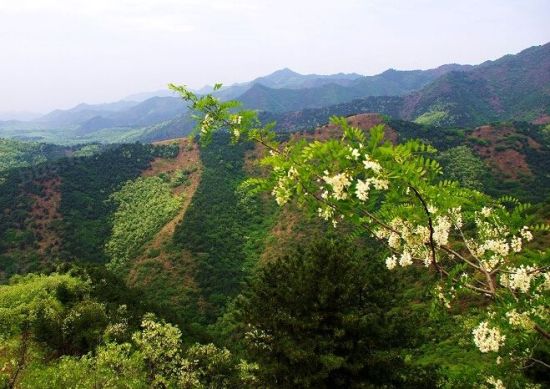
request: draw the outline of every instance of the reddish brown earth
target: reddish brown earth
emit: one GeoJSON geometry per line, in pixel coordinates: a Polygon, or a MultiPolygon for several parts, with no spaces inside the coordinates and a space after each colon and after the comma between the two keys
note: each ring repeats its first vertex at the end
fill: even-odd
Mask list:
{"type": "MultiPolygon", "coordinates": [[[[513,127],[496,127],[489,125],[476,128],[472,133],[471,137],[483,140],[488,143],[485,145],[474,145],[475,152],[489,163],[493,168],[509,178],[516,179],[522,175],[533,175],[523,153],[518,151],[524,148],[523,144],[518,141],[514,144],[515,148],[507,148],[503,150],[498,150],[498,146],[509,136],[517,133],[513,127]]],[[[538,150],[541,146],[536,141],[527,136],[527,141],[530,147],[538,150]]]]}
{"type": "Polygon", "coordinates": [[[291,208],[288,206],[281,209],[275,224],[272,228],[266,240],[264,249],[260,257],[260,264],[264,264],[269,263],[284,254],[288,250],[288,246],[304,240],[305,236],[305,232],[300,230],[303,225],[303,216],[299,210],[291,208]]]}
{"type": "Polygon", "coordinates": [[[540,125],[549,124],[550,122],[550,115],[543,115],[533,121],[532,122],[533,124],[540,125]]]}
{"type": "MultiPolygon", "coordinates": [[[[398,133],[386,124],[382,115],[375,113],[365,113],[347,117],[347,120],[350,125],[366,131],[375,126],[383,123],[385,130],[385,138],[393,143],[396,143],[398,139],[398,133]]],[[[338,137],[342,135],[342,130],[337,126],[331,124],[327,124],[316,129],[313,134],[305,133],[299,133],[298,136],[320,141],[338,137]]]]}
{"type": "Polygon", "coordinates": [[[62,219],[59,210],[61,199],[61,193],[60,189],[61,181],[58,176],[34,183],[42,188],[42,195],[30,194],[33,202],[29,218],[30,225],[37,239],[38,245],[38,251],[43,254],[49,249],[52,250],[59,248],[60,239],[56,232],[52,227],[52,222],[62,219]]]}

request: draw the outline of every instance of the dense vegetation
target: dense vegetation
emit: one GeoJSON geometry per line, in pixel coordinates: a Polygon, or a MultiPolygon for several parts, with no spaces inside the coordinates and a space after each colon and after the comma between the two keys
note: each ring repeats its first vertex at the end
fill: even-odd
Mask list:
{"type": "Polygon", "coordinates": [[[154,146],[138,144],[131,144],[111,147],[98,154],[94,154],[98,150],[83,149],[83,153],[89,156],[65,158],[20,169],[7,171],[4,181],[0,186],[0,206],[4,211],[0,223],[0,277],[6,277],[13,273],[26,272],[45,268],[57,259],[102,263],[107,261],[105,246],[111,235],[112,223],[112,216],[116,209],[116,204],[109,200],[111,195],[120,189],[126,181],[137,178],[155,156],[175,157],[178,149],[171,146],[154,146]],[[45,194],[45,187],[55,179],[59,179],[61,183],[55,191],[59,191],[60,201],[50,205],[57,208],[58,217],[51,221],[49,229],[60,238],[52,243],[51,251],[40,254],[36,243],[42,238],[33,226],[36,218],[44,219],[46,214],[31,216],[36,203],[35,195],[49,200],[53,194],[45,194]]]}
{"type": "MultiPolygon", "coordinates": [[[[351,124],[346,118],[333,117],[330,124],[343,134],[311,142],[295,139],[281,144],[270,126],[261,126],[257,112],[250,110],[235,110],[239,102],[221,102],[211,95],[198,96],[182,86],[170,85],[201,114],[199,121],[201,140],[206,143],[221,130],[227,129],[234,140],[255,141],[270,152],[260,161],[271,169],[268,177],[251,179],[246,183],[257,190],[271,192],[279,206],[283,206],[290,202],[295,203],[336,227],[343,223],[352,227],[349,233],[352,237],[364,231],[388,248],[385,266],[390,270],[423,265],[434,277],[431,282],[436,303],[449,310],[464,303],[463,314],[454,316],[462,330],[456,327],[455,332],[471,331],[473,342],[480,353],[498,356],[493,365],[477,365],[477,371],[464,382],[484,382],[497,387],[504,387],[503,382],[516,382],[524,377],[509,370],[515,366],[522,370],[535,366],[547,369],[546,359],[548,334],[548,256],[546,251],[532,251],[531,246],[535,232],[548,231],[550,226],[537,223],[527,212],[530,208],[511,197],[495,199],[477,190],[463,187],[457,181],[441,180],[442,166],[430,156],[436,153],[436,148],[417,140],[408,140],[401,143],[384,139],[387,135],[384,123],[373,126],[367,133],[351,124]]],[[[489,148],[499,136],[498,131],[507,134],[514,129],[483,126],[471,133],[490,155],[501,150],[489,148]]],[[[524,174],[530,172],[521,158],[515,162],[517,170],[503,173],[516,174],[524,168],[524,174]]],[[[535,149],[542,146],[529,138],[535,149]]]]}
{"type": "Polygon", "coordinates": [[[183,221],[177,228],[174,235],[174,243],[180,247],[191,251],[197,258],[197,279],[205,305],[206,316],[210,322],[218,316],[230,297],[238,292],[240,284],[249,272],[262,248],[262,239],[271,223],[271,216],[274,208],[272,203],[266,203],[256,198],[247,199],[239,196],[238,187],[245,177],[244,165],[246,151],[252,151],[252,144],[229,145],[229,134],[219,134],[208,147],[202,148],[201,157],[204,168],[200,184],[183,221]]]}
{"type": "MultiPolygon", "coordinates": [[[[0,388],[120,388],[296,388],[435,387],[540,388],[550,385],[547,363],[550,355],[547,327],[549,228],[542,223],[550,221],[550,125],[487,120],[534,119],[545,113],[547,74],[536,69],[545,68],[548,45],[472,68],[451,67],[427,72],[386,72],[374,78],[303,79],[287,71],[264,80],[262,86],[246,85],[248,102],[278,112],[304,106],[322,106],[297,112],[259,113],[238,109],[236,103],[196,96],[182,88],[176,88],[199,112],[200,148],[185,139],[161,146],[140,144],[61,146],[0,140],[0,388]],[[348,124],[359,118],[334,119],[331,125],[315,131],[332,116],[375,111],[386,115],[370,116],[363,129],[348,124]],[[325,106],[348,98],[363,82],[373,96],[338,105],[325,106]],[[276,120],[276,134],[260,124],[276,120]],[[535,203],[530,208],[509,195],[535,203]],[[395,97],[420,88],[414,95],[395,97]],[[495,112],[495,97],[503,110],[495,112]]],[[[72,130],[82,139],[123,140],[169,138],[187,133],[194,122],[188,114],[163,122],[181,102],[157,98],[141,106],[151,108],[149,116],[141,118],[136,105],[95,107],[85,106],[51,116],[51,121],[80,121],[72,130]],[[149,127],[123,126],[130,122],[149,127]]],[[[238,88],[217,90],[218,96],[230,96],[238,88]]]]}
{"type": "MultiPolygon", "coordinates": [[[[140,387],[160,386],[160,382],[187,387],[363,387],[365,383],[398,387],[466,386],[480,381],[479,370],[491,371],[493,358],[480,354],[469,340],[468,329],[432,305],[431,291],[423,287],[431,279],[422,274],[389,273],[381,263],[385,250],[377,242],[360,237],[350,243],[344,222],[339,233],[294,211],[281,218],[270,199],[242,194],[241,183],[249,175],[263,172],[254,168],[255,150],[248,142],[231,145],[229,133],[219,133],[201,150],[202,180],[170,245],[160,248],[175,268],[150,267],[159,252],[143,252],[142,247],[177,212],[179,201],[170,191],[174,187],[187,184],[189,170],[145,178],[139,177],[153,158],[173,159],[180,149],[175,145],[150,147],[137,144],[100,149],[95,146],[81,149],[83,156],[29,168],[11,169],[0,192],[3,209],[10,210],[0,224],[3,232],[2,270],[5,275],[35,271],[49,272],[55,268],[52,253],[40,253],[28,220],[33,204],[30,194],[43,194],[43,185],[53,176],[61,177],[61,220],[54,222],[62,242],[55,257],[78,260],[74,263],[105,262],[117,257],[125,266],[115,266],[117,275],[104,268],[57,268],[60,273],[11,279],[10,285],[0,289],[4,340],[2,373],[6,383],[17,382],[18,387],[75,387],[77,382],[86,387],[94,385],[140,387]],[[281,236],[271,230],[278,221],[293,227],[289,237],[281,236]],[[129,289],[127,273],[131,267],[140,281],[129,289]],[[179,284],[177,277],[193,277],[194,286],[179,284]],[[259,260],[265,249],[272,251],[259,260]],[[133,264],[138,256],[146,261],[133,264]],[[108,169],[116,163],[118,172],[108,169]],[[53,317],[39,312],[55,312],[53,317]]],[[[419,137],[444,150],[439,157],[446,174],[470,188],[497,188],[498,176],[475,151],[481,143],[468,130],[454,129],[443,130],[407,122],[385,120],[389,126],[398,130],[400,141],[419,137]]],[[[544,169],[547,141],[536,126],[513,123],[517,136],[500,147],[521,149],[535,169],[544,169]],[[544,146],[536,154],[525,151],[531,139],[544,146]]],[[[544,370],[534,365],[513,379],[546,382],[544,370]]],[[[545,359],[548,351],[538,347],[536,356],[545,359]]]]}
{"type": "Polygon", "coordinates": [[[83,159],[70,159],[64,160],[60,167],[59,175],[61,179],[61,196],[60,211],[63,216],[63,222],[60,227],[60,234],[64,237],[60,255],[64,258],[78,258],[85,261],[103,262],[107,260],[104,250],[112,229],[112,221],[111,216],[116,208],[115,204],[109,201],[110,195],[119,190],[126,181],[136,178],[149,164],[153,157],[150,147],[137,144],[132,144],[109,149],[97,156],[83,159]],[[116,169],[111,168],[116,165],[116,169]]]}
{"type": "Polygon", "coordinates": [[[0,174],[5,171],[16,168],[38,165],[52,159],[59,158],[65,155],[66,149],[60,146],[48,144],[22,142],[5,139],[0,139],[0,174]]]}
{"type": "Polygon", "coordinates": [[[111,260],[110,265],[115,268],[119,268],[123,266],[131,259],[136,257],[141,246],[152,238],[157,231],[171,219],[181,206],[180,198],[172,196],[169,184],[158,177],[148,177],[130,181],[123,186],[120,191],[113,194],[110,199],[117,205],[110,239],[106,246],[106,250],[111,260]]]}

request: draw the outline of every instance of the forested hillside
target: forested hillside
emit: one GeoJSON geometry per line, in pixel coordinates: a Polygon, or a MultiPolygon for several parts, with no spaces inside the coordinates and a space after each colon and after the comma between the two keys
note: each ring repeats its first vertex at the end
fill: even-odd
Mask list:
{"type": "Polygon", "coordinates": [[[44,123],[70,127],[70,146],[0,139],[0,388],[498,388],[543,388],[549,386],[550,197],[549,48],[548,44],[475,66],[448,65],[425,71],[389,71],[368,78],[355,74],[301,75],[287,69],[224,89],[220,84],[195,93],[182,86],[170,85],[172,96],[77,107],[49,114],[27,132],[16,122],[3,129],[20,137],[58,137],[61,127],[44,134],[44,123]],[[226,99],[241,97],[243,105],[226,99]]]}

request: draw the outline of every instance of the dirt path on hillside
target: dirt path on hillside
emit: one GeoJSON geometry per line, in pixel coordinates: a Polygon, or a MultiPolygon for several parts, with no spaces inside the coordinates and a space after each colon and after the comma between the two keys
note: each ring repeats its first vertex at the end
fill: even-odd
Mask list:
{"type": "MultiPolygon", "coordinates": [[[[148,246],[148,248],[160,248],[163,242],[172,237],[176,226],[183,218],[195,192],[199,184],[202,171],[202,167],[200,159],[200,154],[198,145],[185,138],[175,140],[179,143],[180,151],[176,159],[172,160],[159,158],[152,162],[151,168],[143,173],[144,176],[155,176],[164,173],[168,174],[179,170],[196,168],[195,171],[189,174],[189,182],[185,185],[181,185],[173,189],[173,194],[183,196],[182,206],[177,215],[162,228],[148,246]]],[[[166,144],[167,141],[156,143],[157,144],[166,144]]],[[[174,143],[174,141],[168,141],[168,143],[174,143]]]]}
{"type": "MultiPolygon", "coordinates": [[[[130,284],[142,283],[148,280],[138,280],[139,268],[147,263],[154,262],[161,265],[166,272],[171,272],[174,267],[174,253],[168,253],[165,246],[170,242],[173,236],[177,225],[182,221],[200,182],[202,174],[202,165],[200,159],[200,152],[197,144],[186,138],[182,138],[159,142],[154,144],[165,144],[178,143],[180,148],[179,154],[175,159],[157,158],[151,164],[150,168],[144,171],[142,175],[146,177],[156,176],[160,174],[172,174],[180,170],[186,169],[192,171],[188,177],[188,182],[173,189],[173,194],[182,196],[182,203],[179,211],[174,218],[164,225],[152,240],[144,245],[142,255],[133,261],[132,267],[128,275],[128,280],[130,284]],[[159,251],[152,259],[148,255],[153,251],[159,251]]],[[[192,269],[193,261],[191,256],[181,252],[177,259],[178,262],[186,262],[192,269]]],[[[189,285],[194,283],[190,273],[182,282],[189,285]]]]}

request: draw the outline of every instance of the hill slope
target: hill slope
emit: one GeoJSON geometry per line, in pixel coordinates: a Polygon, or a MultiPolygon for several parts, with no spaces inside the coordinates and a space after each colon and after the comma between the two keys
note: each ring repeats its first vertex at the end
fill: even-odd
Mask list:
{"type": "Polygon", "coordinates": [[[401,117],[409,120],[418,119],[423,122],[430,122],[430,117],[435,118],[431,122],[442,125],[478,125],[494,120],[523,120],[532,121],[548,113],[550,109],[550,43],[527,49],[516,55],[508,55],[495,61],[489,61],[475,67],[470,72],[451,72],[438,79],[417,93],[413,93],[405,98],[401,117]]]}

